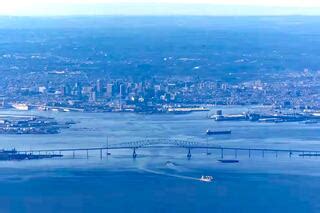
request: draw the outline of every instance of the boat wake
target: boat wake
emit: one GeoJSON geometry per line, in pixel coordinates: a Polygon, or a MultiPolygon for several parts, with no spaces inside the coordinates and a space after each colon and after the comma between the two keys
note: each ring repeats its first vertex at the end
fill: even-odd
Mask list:
{"type": "Polygon", "coordinates": [[[143,167],[139,168],[139,170],[150,173],[158,175],[166,176],[171,177],[182,179],[197,181],[201,181],[200,178],[197,178],[189,176],[175,174],[167,173],[169,172],[159,171],[153,170],[145,168],[141,168],[143,167]]]}

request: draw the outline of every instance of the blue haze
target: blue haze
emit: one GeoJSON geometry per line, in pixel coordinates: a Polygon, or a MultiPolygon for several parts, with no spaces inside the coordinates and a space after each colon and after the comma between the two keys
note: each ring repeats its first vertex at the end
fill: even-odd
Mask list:
{"type": "Polygon", "coordinates": [[[19,10],[12,16],[66,16],[83,15],[87,16],[104,15],[145,16],[151,15],[162,16],[180,15],[189,16],[277,16],[300,15],[320,15],[320,8],[314,7],[298,8],[300,7],[281,7],[263,6],[241,5],[228,5],[206,4],[178,4],[169,3],[171,4],[161,3],[120,3],[96,4],[92,3],[84,4],[74,4],[65,2],[67,3],[58,3],[47,5],[41,4],[34,7],[28,7],[23,10],[19,10]]]}

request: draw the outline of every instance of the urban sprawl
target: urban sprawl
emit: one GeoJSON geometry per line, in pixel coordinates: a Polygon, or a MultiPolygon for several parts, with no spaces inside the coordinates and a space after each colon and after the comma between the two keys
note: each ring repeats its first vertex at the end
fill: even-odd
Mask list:
{"type": "Polygon", "coordinates": [[[6,77],[5,81],[1,81],[2,101],[1,102],[2,107],[7,108],[11,107],[22,110],[28,110],[34,108],[40,110],[67,111],[108,112],[166,113],[182,113],[200,110],[206,110],[205,105],[258,105],[271,106],[275,109],[320,110],[320,72],[313,72],[305,70],[301,72],[292,72],[284,74],[270,74],[266,76],[261,75],[261,79],[244,81],[225,81],[221,80],[181,77],[160,78],[160,77],[149,78],[145,80],[134,80],[130,78],[109,78],[90,79],[84,73],[63,71],[56,71],[45,73],[31,73],[20,78],[12,78],[6,77]]]}

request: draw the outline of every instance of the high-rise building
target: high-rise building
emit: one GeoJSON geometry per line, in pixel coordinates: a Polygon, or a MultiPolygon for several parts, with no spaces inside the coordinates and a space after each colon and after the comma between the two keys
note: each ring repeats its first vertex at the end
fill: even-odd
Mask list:
{"type": "Polygon", "coordinates": [[[99,94],[101,94],[103,89],[101,80],[99,78],[96,83],[96,92],[99,94]]]}
{"type": "Polygon", "coordinates": [[[69,85],[65,85],[64,87],[63,85],[61,92],[62,90],[62,95],[65,96],[69,96],[71,93],[71,89],[69,85]]]}
{"type": "Polygon", "coordinates": [[[106,92],[106,96],[108,97],[112,97],[113,95],[113,84],[109,83],[108,85],[107,83],[106,92]]]}
{"type": "Polygon", "coordinates": [[[96,102],[96,92],[95,91],[91,91],[89,95],[89,102],[96,102]]]}

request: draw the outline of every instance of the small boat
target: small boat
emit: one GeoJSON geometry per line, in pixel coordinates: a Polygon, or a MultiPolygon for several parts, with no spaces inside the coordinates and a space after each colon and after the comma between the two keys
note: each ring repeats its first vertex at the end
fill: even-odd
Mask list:
{"type": "Polygon", "coordinates": [[[201,176],[201,178],[199,180],[203,182],[212,182],[213,181],[213,177],[211,176],[201,176]]]}
{"type": "Polygon", "coordinates": [[[177,164],[171,161],[167,161],[165,164],[165,165],[170,167],[171,165],[172,167],[177,166],[177,164]]]}
{"type": "Polygon", "coordinates": [[[65,124],[70,125],[76,124],[77,122],[73,120],[69,120],[65,122],[65,124]]]}
{"type": "Polygon", "coordinates": [[[219,130],[213,131],[208,129],[206,132],[207,135],[220,135],[231,134],[231,130],[219,130]]]}

